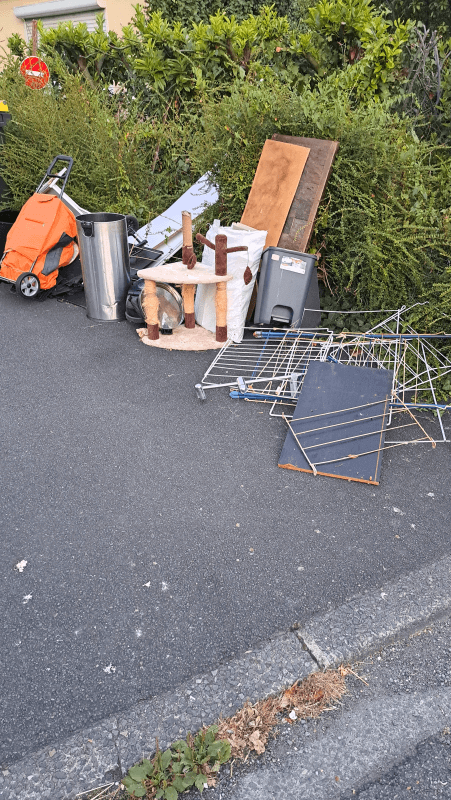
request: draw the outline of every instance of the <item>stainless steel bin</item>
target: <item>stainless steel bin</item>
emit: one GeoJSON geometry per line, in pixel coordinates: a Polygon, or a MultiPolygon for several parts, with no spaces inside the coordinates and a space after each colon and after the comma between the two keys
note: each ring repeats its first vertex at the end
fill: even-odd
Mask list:
{"type": "Polygon", "coordinates": [[[125,320],[125,305],[127,292],[130,282],[129,252],[126,219],[125,215],[110,213],[82,214],[76,218],[80,257],[88,317],[94,320],[125,320]]]}

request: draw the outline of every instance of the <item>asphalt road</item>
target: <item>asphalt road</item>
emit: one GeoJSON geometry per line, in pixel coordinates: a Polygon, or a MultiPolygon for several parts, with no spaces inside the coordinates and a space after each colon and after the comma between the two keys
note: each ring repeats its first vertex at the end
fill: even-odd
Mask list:
{"type": "Polygon", "coordinates": [[[156,351],[142,344],[129,323],[94,323],[78,307],[53,300],[27,303],[0,284],[0,310],[2,322],[1,390],[1,576],[0,765],[5,765],[92,722],[163,691],[311,615],[449,553],[449,445],[398,448],[385,452],[379,488],[278,469],[277,461],[285,435],[284,422],[269,417],[265,406],[230,399],[226,392],[211,392],[202,404],[193,389],[210,362],[212,355],[156,351]],[[23,559],[28,562],[22,574],[13,568],[23,559]]]}

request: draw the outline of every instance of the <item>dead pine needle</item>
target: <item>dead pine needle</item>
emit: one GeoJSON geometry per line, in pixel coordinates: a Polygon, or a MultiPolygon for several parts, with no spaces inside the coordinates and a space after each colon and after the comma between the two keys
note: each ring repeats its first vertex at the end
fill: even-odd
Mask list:
{"type": "Polygon", "coordinates": [[[81,798],[84,796],[89,795],[96,791],[101,790],[101,793],[115,784],[110,782],[111,783],[104,784],[100,786],[94,787],[85,791],[81,792],[76,795],[76,798],[81,798]]]}
{"type": "Polygon", "coordinates": [[[344,677],[347,675],[351,674],[363,683],[364,683],[364,685],[368,687],[369,685],[363,678],[354,671],[351,667],[347,666],[346,667],[342,665],[338,669],[340,673],[344,677]]]}
{"type": "MultiPolygon", "coordinates": [[[[110,784],[110,786],[109,786],[104,789],[102,789],[100,793],[94,796],[91,800],[106,800],[107,796],[105,793],[106,792],[115,784],[110,784]]],[[[109,796],[111,799],[111,794],[109,796]]]]}

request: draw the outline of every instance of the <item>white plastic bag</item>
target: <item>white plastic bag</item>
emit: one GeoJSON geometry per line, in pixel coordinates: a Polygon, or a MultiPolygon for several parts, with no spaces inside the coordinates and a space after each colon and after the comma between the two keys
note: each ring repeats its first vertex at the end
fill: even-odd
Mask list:
{"type": "MultiPolygon", "coordinates": [[[[229,254],[227,258],[227,273],[233,275],[233,279],[227,282],[227,316],[228,338],[239,344],[243,339],[246,316],[250,301],[262,253],[267,235],[267,231],[236,229],[232,227],[220,227],[220,220],[215,220],[205,237],[214,244],[216,235],[222,234],[227,236],[227,247],[247,246],[249,250],[229,254]],[[244,279],[244,273],[248,265],[252,274],[252,280],[245,286],[244,279]]],[[[215,285],[204,285],[197,286],[195,302],[195,314],[197,324],[214,333],[216,329],[215,300],[215,285]]],[[[202,264],[214,272],[215,252],[206,246],[203,251],[202,264]]]]}

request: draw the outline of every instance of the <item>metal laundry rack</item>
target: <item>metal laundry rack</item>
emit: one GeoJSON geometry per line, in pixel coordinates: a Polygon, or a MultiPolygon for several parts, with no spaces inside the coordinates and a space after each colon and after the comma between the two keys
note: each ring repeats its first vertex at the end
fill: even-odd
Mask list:
{"type": "MultiPolygon", "coordinates": [[[[409,309],[402,307],[366,332],[337,334],[325,328],[305,330],[297,329],[246,329],[243,341],[239,345],[229,340],[215,357],[196,389],[199,398],[206,399],[206,390],[229,387],[231,397],[270,404],[269,415],[291,419],[308,366],[313,361],[326,361],[356,366],[393,370],[392,398],[388,411],[387,425],[392,425],[393,415],[399,412],[406,413],[410,410],[431,410],[436,412],[436,422],[440,429],[440,436],[432,441],[448,442],[441,415],[447,407],[437,401],[435,384],[437,379],[451,372],[451,360],[435,347],[437,340],[451,337],[445,334],[433,334],[421,335],[403,321],[403,316],[409,309]],[[433,402],[424,402],[424,394],[429,391],[433,402]]],[[[424,440],[431,442],[432,438],[427,434],[424,440]]]]}

